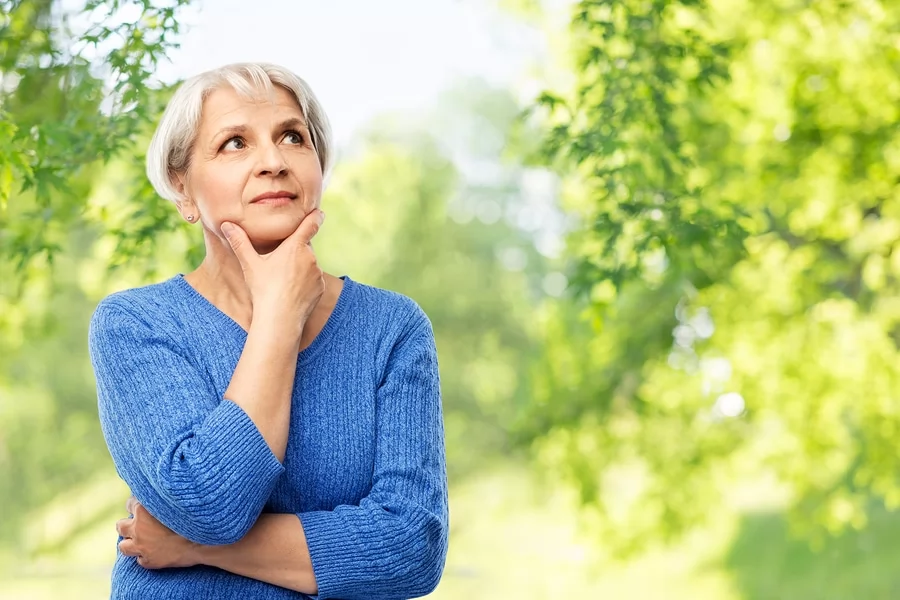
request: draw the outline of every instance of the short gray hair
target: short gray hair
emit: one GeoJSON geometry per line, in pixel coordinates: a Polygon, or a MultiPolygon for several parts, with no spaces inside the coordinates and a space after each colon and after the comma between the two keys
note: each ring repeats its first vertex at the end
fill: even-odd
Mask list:
{"type": "Polygon", "coordinates": [[[270,63],[234,63],[193,76],[182,83],[169,101],[149,145],[146,158],[146,173],[158,195],[175,203],[183,198],[174,185],[175,174],[187,171],[190,165],[191,152],[196,141],[204,101],[212,92],[228,85],[243,97],[253,98],[263,93],[272,94],[276,85],[290,92],[297,100],[308,126],[313,147],[317,153],[325,182],[333,166],[333,142],[330,123],[320,103],[307,83],[301,78],[285,68],[270,63]]]}

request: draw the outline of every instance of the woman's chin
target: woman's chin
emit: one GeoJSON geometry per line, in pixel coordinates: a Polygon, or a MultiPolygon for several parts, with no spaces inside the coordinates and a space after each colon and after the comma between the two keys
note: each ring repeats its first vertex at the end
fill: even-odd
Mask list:
{"type": "Polygon", "coordinates": [[[292,227],[273,227],[246,229],[247,235],[251,243],[258,253],[265,254],[275,249],[297,229],[296,225],[292,227]]]}
{"type": "Polygon", "coordinates": [[[286,219],[280,223],[245,225],[245,231],[252,244],[256,247],[260,246],[275,247],[295,232],[299,222],[293,222],[286,219]]]}

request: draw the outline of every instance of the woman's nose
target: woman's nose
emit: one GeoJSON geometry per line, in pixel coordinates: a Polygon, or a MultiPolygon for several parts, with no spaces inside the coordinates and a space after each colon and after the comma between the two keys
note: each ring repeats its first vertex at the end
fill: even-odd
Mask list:
{"type": "Polygon", "coordinates": [[[268,143],[259,148],[259,156],[257,170],[258,176],[276,176],[284,174],[288,169],[287,163],[280,149],[273,143],[268,143]]]}

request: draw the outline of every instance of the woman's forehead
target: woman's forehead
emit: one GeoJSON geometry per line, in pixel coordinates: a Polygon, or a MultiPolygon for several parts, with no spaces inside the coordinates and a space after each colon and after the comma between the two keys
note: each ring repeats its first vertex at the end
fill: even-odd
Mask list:
{"type": "Polygon", "coordinates": [[[205,99],[201,116],[201,127],[219,125],[225,120],[232,121],[237,120],[242,121],[253,120],[257,118],[274,117],[278,120],[283,120],[291,118],[299,118],[305,123],[305,119],[299,103],[292,93],[279,86],[273,86],[272,91],[260,90],[258,94],[252,95],[243,94],[229,87],[220,88],[214,91],[205,99]]]}

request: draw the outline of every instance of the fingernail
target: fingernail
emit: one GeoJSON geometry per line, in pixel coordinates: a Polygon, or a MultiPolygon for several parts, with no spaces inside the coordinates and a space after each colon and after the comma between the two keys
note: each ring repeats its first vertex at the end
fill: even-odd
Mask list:
{"type": "Polygon", "coordinates": [[[221,230],[223,234],[227,238],[229,238],[234,229],[233,224],[226,222],[221,225],[221,230]]]}
{"type": "Polygon", "coordinates": [[[319,225],[322,225],[325,219],[325,215],[326,216],[324,212],[320,210],[319,213],[318,219],[319,223],[319,225]]]}

